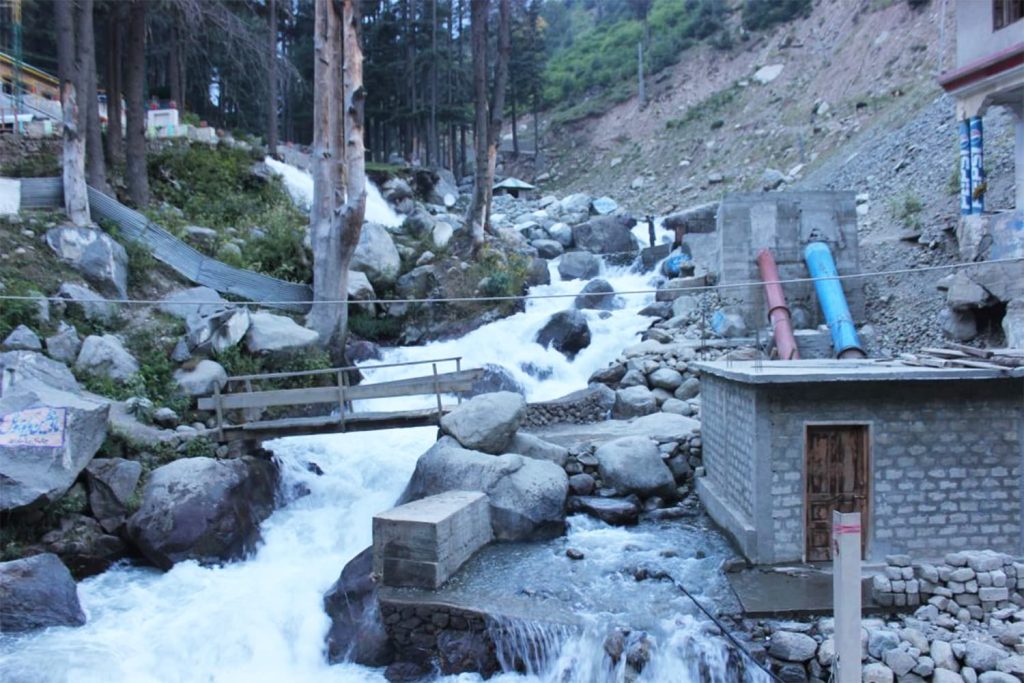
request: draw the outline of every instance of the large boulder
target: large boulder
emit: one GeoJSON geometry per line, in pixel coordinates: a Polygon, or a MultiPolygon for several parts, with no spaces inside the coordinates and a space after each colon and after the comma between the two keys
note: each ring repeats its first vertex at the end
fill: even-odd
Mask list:
{"type": "Polygon", "coordinates": [[[260,353],[302,348],[315,344],[319,339],[319,334],[298,324],[290,317],[263,312],[250,313],[250,325],[245,338],[246,346],[251,353],[260,353]]]}
{"type": "Polygon", "coordinates": [[[567,448],[544,440],[536,436],[522,432],[515,435],[508,449],[511,452],[535,459],[549,461],[561,467],[565,466],[569,453],[567,448]]]}
{"type": "Polygon", "coordinates": [[[537,251],[540,257],[546,259],[553,259],[562,255],[564,251],[563,245],[558,241],[550,239],[535,239],[530,243],[537,251]]]}
{"type": "Polygon", "coordinates": [[[186,340],[190,350],[209,351],[216,353],[223,352],[235,346],[244,338],[250,327],[251,317],[247,308],[236,306],[225,306],[217,309],[210,309],[191,314],[186,319],[186,340]]]}
{"type": "Polygon", "coordinates": [[[489,498],[493,531],[497,540],[520,540],[555,537],[564,531],[565,504],[568,490],[568,480],[564,470],[555,464],[510,453],[497,456],[462,448],[452,437],[444,437],[420,457],[408,486],[398,504],[453,490],[472,490],[485,492],[489,498]]]}
{"type": "Polygon", "coordinates": [[[350,300],[359,301],[364,301],[376,299],[376,294],[369,280],[364,273],[350,270],[347,287],[348,296],[350,300]]]}
{"type": "Polygon", "coordinates": [[[527,286],[531,287],[550,284],[551,278],[548,262],[544,259],[539,257],[532,257],[527,275],[527,286]]]}
{"type": "Polygon", "coordinates": [[[38,351],[42,350],[42,343],[38,336],[26,325],[22,324],[17,326],[0,344],[0,348],[9,351],[19,350],[38,351]]]}
{"type": "Polygon", "coordinates": [[[0,512],[52,503],[64,495],[94,456],[106,438],[109,404],[95,401],[30,380],[16,385],[0,398],[0,512]]]}
{"type": "Polygon", "coordinates": [[[42,537],[41,544],[46,551],[56,554],[76,578],[83,578],[99,574],[107,570],[116,562],[124,558],[127,553],[127,547],[123,540],[116,535],[106,532],[94,518],[80,514],[69,514],[62,518],[57,529],[51,530],[42,537]]]}
{"type": "Polygon", "coordinates": [[[621,498],[609,498],[594,496],[577,496],[569,499],[569,510],[575,512],[583,512],[612,525],[623,526],[637,525],[641,508],[632,500],[621,498]]]}
{"type": "Polygon", "coordinates": [[[75,364],[76,369],[87,374],[99,377],[105,377],[117,382],[124,382],[140,371],[139,363],[125,347],[118,337],[108,334],[102,335],[90,335],[84,341],[75,364]]]}
{"type": "Polygon", "coordinates": [[[559,203],[559,207],[563,213],[574,214],[588,214],[590,209],[591,201],[591,196],[581,193],[576,193],[563,198],[559,203]]]}
{"type": "Polygon", "coordinates": [[[46,553],[8,562],[0,563],[0,632],[11,633],[55,626],[82,626],[87,620],[79,602],[76,585],[69,571],[55,554],[46,553]]]}
{"type": "Polygon", "coordinates": [[[136,488],[142,474],[142,463],[121,458],[95,458],[86,467],[89,507],[93,515],[106,532],[116,532],[122,525],[129,511],[136,488]]]}
{"type": "Polygon", "coordinates": [[[182,391],[189,396],[201,396],[211,394],[217,385],[223,386],[226,382],[228,376],[223,366],[213,360],[202,360],[192,369],[180,369],[174,372],[174,379],[182,391]]]}
{"type": "Polygon", "coordinates": [[[399,274],[401,266],[400,255],[390,234],[385,227],[375,223],[364,223],[360,235],[359,240],[350,265],[350,269],[365,273],[374,286],[379,286],[394,283],[399,274]]]}
{"type": "Polygon", "coordinates": [[[1024,349],[1024,298],[1011,300],[1007,305],[1005,314],[1002,323],[1002,328],[1004,332],[1006,346],[1011,348],[1024,349]]]}
{"type": "Polygon", "coordinates": [[[46,237],[47,243],[60,258],[82,273],[90,281],[106,293],[122,298],[127,298],[128,257],[124,248],[100,230],[85,227],[63,226],[48,230],[46,237]]]}
{"type": "Polygon", "coordinates": [[[541,329],[537,334],[536,341],[546,348],[552,346],[568,358],[572,359],[581,350],[589,346],[591,339],[590,329],[585,316],[577,310],[572,309],[555,313],[541,329]]]}
{"type": "Polygon", "coordinates": [[[575,246],[580,249],[597,254],[613,254],[632,253],[637,251],[637,242],[630,229],[635,225],[635,220],[617,216],[599,216],[579,225],[573,226],[573,238],[575,246]]]}
{"type": "Polygon", "coordinates": [[[259,524],[273,512],[278,478],[277,466],[269,460],[250,457],[228,460],[218,460],[206,457],[194,457],[177,460],[154,470],[145,484],[140,509],[129,518],[126,529],[129,538],[149,561],[166,571],[179,561],[195,560],[205,564],[213,564],[241,558],[254,549],[260,539],[259,524]]]}
{"type": "Polygon", "coordinates": [[[471,389],[463,394],[464,397],[470,397],[497,392],[512,392],[525,395],[525,389],[509,370],[500,365],[492,363],[486,363],[481,366],[482,376],[473,382],[471,389]]]}
{"type": "Polygon", "coordinates": [[[395,288],[400,297],[407,299],[420,299],[427,298],[432,289],[436,286],[438,280],[435,265],[425,264],[416,267],[401,276],[398,280],[395,288]]]}
{"type": "Polygon", "coordinates": [[[9,387],[32,381],[60,390],[79,393],[80,387],[72,372],[62,363],[51,359],[37,352],[25,351],[0,352],[0,389],[7,391],[9,387]]]}
{"type": "Polygon", "coordinates": [[[562,255],[558,265],[559,276],[564,280],[583,279],[589,279],[597,276],[600,272],[601,265],[599,257],[587,251],[572,251],[562,255]]]}
{"type": "Polygon", "coordinates": [[[377,599],[377,583],[374,578],[372,547],[368,547],[346,564],[337,580],[324,596],[324,609],[331,620],[331,625],[326,637],[328,660],[332,663],[347,661],[364,666],[377,667],[387,666],[393,659],[393,648],[380,617],[377,599]]]}
{"type": "Polygon", "coordinates": [[[52,358],[66,364],[74,363],[80,351],[82,343],[76,328],[65,321],[61,321],[55,334],[46,338],[46,352],[52,358]]]}
{"type": "Polygon", "coordinates": [[[612,409],[612,417],[616,419],[626,419],[653,414],[658,411],[657,401],[651,391],[645,386],[637,385],[617,390],[615,403],[612,409]]]}
{"type": "Polygon", "coordinates": [[[624,437],[604,443],[595,450],[600,474],[606,485],[611,487],[622,493],[634,493],[643,497],[657,495],[670,498],[675,496],[675,481],[671,471],[662,459],[656,443],[650,439],[643,437],[624,437]]]}
{"type": "Polygon", "coordinates": [[[66,305],[69,309],[76,310],[87,320],[108,323],[116,319],[118,314],[116,306],[103,300],[102,296],[87,286],[73,283],[63,283],[58,290],[57,296],[67,301],[66,305]]]}
{"type": "Polygon", "coordinates": [[[451,435],[465,448],[496,454],[504,453],[508,448],[525,415],[526,403],[522,395],[506,391],[478,395],[463,403],[441,419],[441,432],[451,435]]]}
{"type": "Polygon", "coordinates": [[[209,287],[199,286],[176,291],[164,297],[158,305],[158,309],[167,314],[184,320],[194,315],[205,316],[222,309],[226,301],[217,291],[209,287]]]}
{"type": "Polygon", "coordinates": [[[614,308],[615,292],[612,286],[606,281],[602,279],[594,279],[586,284],[574,301],[575,307],[581,309],[593,309],[610,310],[614,308]]]}

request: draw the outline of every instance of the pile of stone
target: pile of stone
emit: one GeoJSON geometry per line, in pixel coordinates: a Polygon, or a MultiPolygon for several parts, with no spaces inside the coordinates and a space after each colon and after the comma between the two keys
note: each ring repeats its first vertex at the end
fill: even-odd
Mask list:
{"type": "Polygon", "coordinates": [[[910,606],[915,607],[919,605],[921,600],[920,582],[915,577],[915,570],[908,555],[888,555],[886,559],[886,567],[884,572],[873,577],[872,591],[875,602],[879,605],[888,607],[893,606],[899,607],[910,606]]]}

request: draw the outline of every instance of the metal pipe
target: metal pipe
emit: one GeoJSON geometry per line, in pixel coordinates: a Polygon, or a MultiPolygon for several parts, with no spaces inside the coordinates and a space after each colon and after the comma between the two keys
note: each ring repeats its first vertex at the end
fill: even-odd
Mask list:
{"type": "Polygon", "coordinates": [[[856,331],[829,246],[823,242],[812,242],[805,247],[804,256],[810,274],[814,281],[817,297],[829,327],[835,352],[839,359],[866,358],[856,331]]]}
{"type": "Polygon", "coordinates": [[[777,351],[780,359],[785,360],[798,360],[800,356],[793,332],[790,313],[780,281],[777,265],[771,251],[766,248],[759,252],[756,259],[761,277],[764,282],[765,295],[768,308],[768,317],[771,323],[777,351]]]}

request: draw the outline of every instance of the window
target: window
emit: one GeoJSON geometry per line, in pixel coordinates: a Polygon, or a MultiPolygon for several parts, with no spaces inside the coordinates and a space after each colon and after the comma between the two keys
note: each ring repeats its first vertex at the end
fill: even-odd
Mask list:
{"type": "Polygon", "coordinates": [[[1024,0],[993,0],[993,30],[999,30],[1008,26],[1024,18],[1024,0]]]}

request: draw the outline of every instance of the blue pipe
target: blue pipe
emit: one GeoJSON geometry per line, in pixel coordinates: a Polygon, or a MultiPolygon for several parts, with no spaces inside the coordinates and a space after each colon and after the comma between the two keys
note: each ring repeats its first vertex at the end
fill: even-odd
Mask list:
{"type": "Polygon", "coordinates": [[[829,246],[823,242],[812,242],[805,247],[804,256],[810,274],[814,280],[817,297],[829,327],[836,356],[840,358],[862,358],[867,357],[861,346],[843,290],[829,246]]]}

